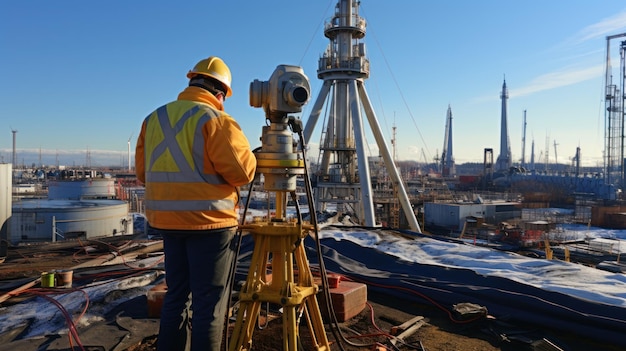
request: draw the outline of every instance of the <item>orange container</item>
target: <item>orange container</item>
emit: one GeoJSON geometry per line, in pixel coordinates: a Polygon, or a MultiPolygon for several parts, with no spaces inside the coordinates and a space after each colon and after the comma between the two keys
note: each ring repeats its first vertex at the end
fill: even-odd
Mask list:
{"type": "Polygon", "coordinates": [[[156,285],[147,292],[148,317],[153,318],[159,318],[160,316],[164,298],[167,291],[167,287],[166,283],[162,283],[156,285]]]}

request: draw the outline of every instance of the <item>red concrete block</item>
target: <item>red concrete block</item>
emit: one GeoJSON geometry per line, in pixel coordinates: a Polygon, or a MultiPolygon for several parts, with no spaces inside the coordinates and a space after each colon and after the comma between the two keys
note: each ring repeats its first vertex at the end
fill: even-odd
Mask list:
{"type": "Polygon", "coordinates": [[[340,282],[342,277],[341,275],[332,273],[327,274],[327,278],[328,284],[331,289],[334,288],[338,288],[340,282]]]}
{"type": "MultiPolygon", "coordinates": [[[[341,281],[336,288],[331,288],[329,289],[331,296],[332,306],[338,322],[344,322],[356,316],[365,308],[367,301],[367,287],[365,284],[346,281],[341,281]]],[[[323,294],[319,294],[320,300],[320,308],[323,316],[326,317],[326,310],[323,306],[325,300],[323,294]]]]}

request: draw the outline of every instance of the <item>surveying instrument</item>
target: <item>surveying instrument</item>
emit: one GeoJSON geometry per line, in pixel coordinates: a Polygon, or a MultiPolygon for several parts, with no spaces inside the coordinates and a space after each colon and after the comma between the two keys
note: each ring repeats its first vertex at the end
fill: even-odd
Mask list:
{"type": "MultiPolygon", "coordinates": [[[[302,121],[288,114],[300,112],[310,98],[310,84],[301,67],[279,64],[268,81],[254,80],[250,86],[250,106],[263,108],[269,125],[263,126],[260,151],[256,151],[257,173],[264,174],[264,189],[275,195],[275,216],[264,221],[241,225],[240,229],[253,235],[254,247],[248,274],[239,294],[239,307],[229,346],[229,351],[251,350],[252,336],[263,302],[276,304],[282,306],[283,350],[294,351],[298,350],[300,318],[304,317],[309,328],[315,350],[330,350],[316,296],[319,288],[314,283],[305,250],[303,240],[315,226],[303,222],[296,196],[297,176],[304,176],[307,183],[306,161],[294,142],[293,133],[298,133],[302,141],[302,121]],[[295,205],[298,217],[293,220],[288,218],[286,208],[289,194],[295,205]],[[268,264],[271,260],[271,273],[268,273],[268,264]]],[[[306,187],[309,200],[309,211],[315,211],[310,193],[306,187]]],[[[248,195],[249,201],[252,191],[252,186],[248,195]]]]}

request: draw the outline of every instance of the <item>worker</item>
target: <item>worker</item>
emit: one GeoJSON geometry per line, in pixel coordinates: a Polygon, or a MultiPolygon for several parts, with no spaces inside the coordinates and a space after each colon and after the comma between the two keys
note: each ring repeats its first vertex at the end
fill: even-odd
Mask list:
{"type": "Polygon", "coordinates": [[[235,256],[236,243],[234,239],[239,221],[238,208],[239,196],[237,188],[253,181],[256,167],[256,159],[250,148],[250,144],[236,121],[224,111],[224,100],[232,95],[230,70],[222,59],[213,56],[198,62],[187,74],[189,85],[178,96],[177,100],[158,108],[144,119],[137,142],[135,158],[137,178],[145,184],[145,212],[149,226],[162,235],[164,247],[167,290],[163,303],[157,347],[158,351],[187,350],[220,350],[228,301],[228,275],[235,256]]]}

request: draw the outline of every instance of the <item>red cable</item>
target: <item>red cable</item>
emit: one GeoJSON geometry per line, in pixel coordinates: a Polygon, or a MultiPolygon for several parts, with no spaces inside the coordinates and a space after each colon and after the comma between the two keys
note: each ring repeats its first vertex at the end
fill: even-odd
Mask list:
{"type": "Polygon", "coordinates": [[[364,283],[368,285],[378,286],[378,287],[408,292],[418,296],[426,300],[436,307],[445,312],[453,323],[462,324],[470,323],[480,319],[484,316],[479,316],[466,320],[459,320],[455,319],[451,312],[445,307],[440,304],[426,295],[416,291],[408,288],[379,284],[356,278],[352,277],[347,277],[348,280],[353,280],[364,283]]]}
{"type": "MultiPolygon", "coordinates": [[[[17,295],[28,292],[41,297],[51,302],[60,310],[64,317],[68,326],[68,332],[69,344],[73,347],[72,337],[75,340],[80,350],[85,351],[85,349],[81,342],[77,332],[75,324],[68,312],[61,303],[60,303],[55,299],[49,296],[54,294],[57,292],[53,290],[28,289],[14,295],[17,295]]],[[[83,311],[77,319],[77,322],[82,316],[86,311],[88,304],[88,299],[83,311]]],[[[83,291],[82,291],[85,295],[87,294],[83,291]]]]}

